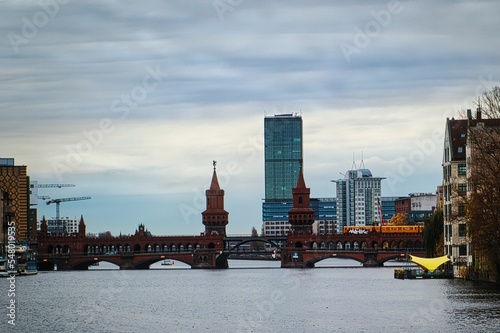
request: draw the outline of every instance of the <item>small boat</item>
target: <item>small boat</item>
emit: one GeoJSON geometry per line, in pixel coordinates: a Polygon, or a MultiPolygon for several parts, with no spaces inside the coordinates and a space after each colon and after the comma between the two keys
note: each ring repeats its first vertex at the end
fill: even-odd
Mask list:
{"type": "Polygon", "coordinates": [[[174,261],[169,259],[165,259],[161,264],[162,265],[174,265],[174,261]]]}
{"type": "Polygon", "coordinates": [[[416,268],[410,267],[398,268],[394,270],[394,278],[399,279],[434,279],[453,278],[452,272],[445,270],[438,269],[438,267],[451,260],[446,256],[435,258],[423,258],[415,256],[409,255],[410,261],[420,266],[416,268]]]}
{"type": "Polygon", "coordinates": [[[37,264],[37,255],[35,251],[31,249],[26,245],[22,246],[16,246],[17,264],[17,273],[20,275],[33,275],[38,273],[37,264]]]}

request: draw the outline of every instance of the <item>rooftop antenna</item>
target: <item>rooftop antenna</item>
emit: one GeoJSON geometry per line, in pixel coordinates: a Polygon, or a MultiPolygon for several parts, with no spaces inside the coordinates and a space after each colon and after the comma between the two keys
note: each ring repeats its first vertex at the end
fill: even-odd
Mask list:
{"type": "Polygon", "coordinates": [[[361,151],[361,160],[360,169],[364,169],[365,167],[363,157],[363,151],[361,151]]]}
{"type": "Polygon", "coordinates": [[[352,168],[350,169],[354,170],[358,170],[357,169],[355,161],[355,154],[353,151],[353,161],[352,168]]]}

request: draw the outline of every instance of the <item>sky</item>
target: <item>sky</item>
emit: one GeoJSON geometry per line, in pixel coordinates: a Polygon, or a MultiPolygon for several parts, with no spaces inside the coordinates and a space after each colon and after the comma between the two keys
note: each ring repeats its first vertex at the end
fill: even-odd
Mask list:
{"type": "MultiPolygon", "coordinates": [[[[225,191],[225,207],[229,214],[228,234],[250,234],[252,227],[261,228],[261,207],[264,194],[263,117],[286,112],[303,115],[304,177],[313,197],[335,197],[335,184],[331,182],[362,161],[375,177],[387,177],[382,182],[382,196],[402,196],[418,192],[434,192],[441,181],[442,146],[446,117],[460,117],[460,111],[474,107],[478,95],[498,84],[500,68],[500,39],[498,35],[499,1],[271,1],[215,0],[130,1],[0,0],[0,157],[14,157],[17,165],[27,165],[30,178],[41,183],[75,183],[75,188],[39,189],[39,194],[57,198],[92,196],[90,200],[61,203],[61,216],[84,217],[89,232],[111,231],[113,235],[133,233],[141,222],[155,235],[192,235],[202,232],[201,213],[205,208],[205,192],[213,175],[212,161],[216,159],[220,185],[225,191]]],[[[39,217],[55,217],[55,205],[37,204],[39,217]]]]}

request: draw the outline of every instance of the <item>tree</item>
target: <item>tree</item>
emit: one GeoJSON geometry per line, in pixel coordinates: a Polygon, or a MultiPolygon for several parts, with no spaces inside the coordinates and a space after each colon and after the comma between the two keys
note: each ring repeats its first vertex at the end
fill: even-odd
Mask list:
{"type": "Polygon", "coordinates": [[[390,219],[389,224],[389,225],[396,226],[406,225],[407,223],[407,218],[406,213],[398,213],[390,219]]]}
{"type": "Polygon", "coordinates": [[[471,243],[475,258],[475,271],[490,272],[500,276],[500,87],[495,87],[490,91],[485,92],[478,100],[478,113],[475,119],[469,118],[467,138],[468,159],[467,163],[468,175],[468,194],[465,200],[466,204],[466,213],[468,233],[471,238],[471,243]]]}
{"type": "Polygon", "coordinates": [[[444,226],[443,211],[436,209],[432,215],[425,217],[424,222],[423,238],[425,245],[426,255],[428,258],[442,256],[444,252],[444,241],[443,236],[444,226]]]}
{"type": "MultiPolygon", "coordinates": [[[[259,241],[254,241],[250,243],[250,249],[253,251],[261,251],[265,250],[265,244],[259,241]]],[[[251,237],[259,237],[257,229],[254,227],[252,227],[251,237]]]]}

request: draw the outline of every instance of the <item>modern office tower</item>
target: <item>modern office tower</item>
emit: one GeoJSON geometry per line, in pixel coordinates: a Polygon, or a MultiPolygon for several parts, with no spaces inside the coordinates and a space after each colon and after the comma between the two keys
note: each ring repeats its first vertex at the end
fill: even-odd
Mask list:
{"type": "Polygon", "coordinates": [[[277,233],[288,233],[289,228],[288,221],[288,212],[292,206],[292,189],[296,184],[298,176],[303,160],[302,129],[302,117],[295,114],[280,114],[272,116],[265,116],[264,122],[265,196],[262,208],[263,224],[263,232],[268,228],[273,228],[273,231],[277,233]]]}
{"type": "Polygon", "coordinates": [[[363,226],[380,225],[381,221],[381,181],[384,177],[373,177],[371,172],[367,169],[347,170],[344,179],[340,179],[336,181],[337,205],[337,224],[340,232],[342,232],[344,226],[363,226]]]}
{"type": "Polygon", "coordinates": [[[36,239],[36,233],[31,235],[28,226],[29,196],[29,178],[27,175],[27,166],[14,166],[14,158],[0,158],[0,191],[7,192],[10,201],[11,211],[9,217],[15,225],[16,235],[16,242],[25,242],[36,239]]]}
{"type": "Polygon", "coordinates": [[[303,161],[302,124],[302,117],[298,115],[288,114],[282,114],[273,116],[265,116],[264,121],[265,169],[265,202],[280,202],[292,200],[292,188],[295,186],[303,161]]]}

